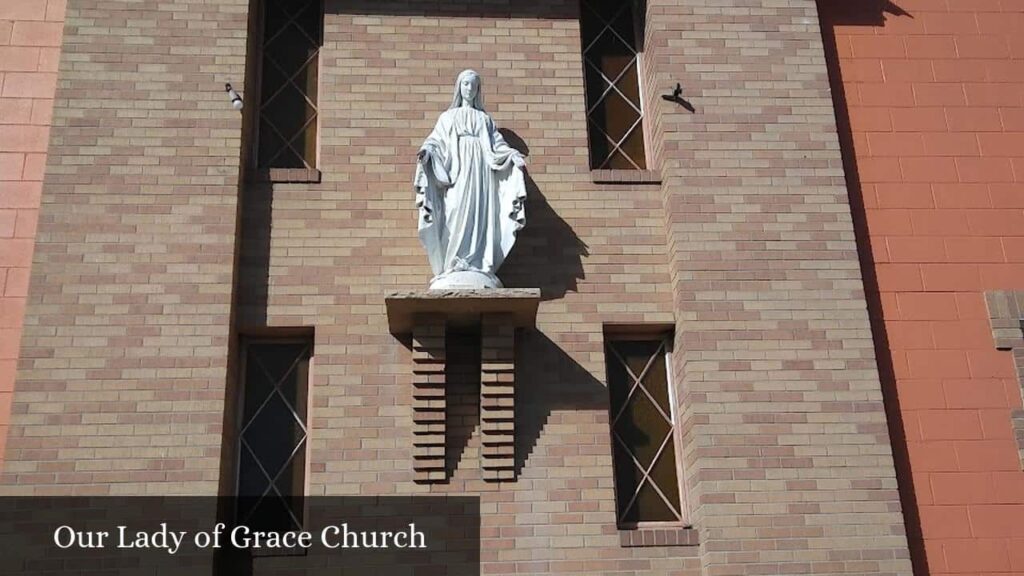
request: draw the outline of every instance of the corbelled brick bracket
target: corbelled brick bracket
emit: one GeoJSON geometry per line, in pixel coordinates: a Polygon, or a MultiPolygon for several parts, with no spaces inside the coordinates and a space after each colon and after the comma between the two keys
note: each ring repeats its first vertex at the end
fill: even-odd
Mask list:
{"type": "Polygon", "coordinates": [[[437,315],[420,315],[413,329],[413,378],[414,458],[415,478],[416,482],[435,482],[445,480],[446,410],[445,383],[446,355],[445,328],[444,317],[437,315]]]}
{"type": "Polygon", "coordinates": [[[513,314],[501,314],[486,314],[482,316],[481,339],[481,396],[480,403],[482,446],[482,466],[484,481],[514,480],[514,384],[514,335],[515,327],[513,314]]]}
{"type": "Polygon", "coordinates": [[[446,410],[446,346],[445,335],[447,328],[479,328],[481,339],[480,407],[482,446],[482,477],[489,481],[514,481],[515,441],[514,399],[515,395],[515,330],[534,327],[540,296],[540,289],[492,289],[488,290],[427,290],[390,293],[385,298],[391,334],[399,335],[412,334],[413,358],[413,433],[415,480],[422,483],[445,482],[446,410]]]}

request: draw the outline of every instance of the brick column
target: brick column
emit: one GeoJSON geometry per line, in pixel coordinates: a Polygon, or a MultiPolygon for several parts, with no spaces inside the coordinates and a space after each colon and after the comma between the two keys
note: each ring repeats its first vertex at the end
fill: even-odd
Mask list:
{"type": "Polygon", "coordinates": [[[857,251],[815,1],[722,0],[699,5],[675,0],[648,0],[644,60],[653,143],[662,174],[676,329],[673,375],[677,388],[689,519],[700,532],[701,560],[705,576],[748,573],[849,572],[910,575],[911,568],[857,251]],[[696,113],[661,98],[679,82],[696,113]]]}
{"type": "Polygon", "coordinates": [[[483,479],[489,481],[513,480],[515,473],[514,467],[515,461],[514,387],[515,373],[514,342],[515,328],[510,314],[486,314],[482,320],[481,347],[481,418],[483,479]]]}
{"type": "Polygon", "coordinates": [[[446,409],[445,390],[446,349],[444,317],[435,315],[421,315],[416,317],[413,329],[413,354],[414,368],[413,377],[414,465],[416,482],[439,482],[445,480],[446,409]]]}

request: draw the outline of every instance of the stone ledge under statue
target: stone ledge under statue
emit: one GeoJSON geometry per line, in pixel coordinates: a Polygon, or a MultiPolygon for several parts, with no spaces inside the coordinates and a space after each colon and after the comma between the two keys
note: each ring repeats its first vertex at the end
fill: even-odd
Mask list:
{"type": "Polygon", "coordinates": [[[541,290],[537,288],[441,289],[426,289],[391,292],[385,296],[389,330],[393,335],[412,334],[418,316],[430,316],[443,318],[446,325],[454,327],[471,327],[480,325],[483,315],[504,315],[514,328],[531,328],[535,326],[537,312],[541,298],[541,290]]]}

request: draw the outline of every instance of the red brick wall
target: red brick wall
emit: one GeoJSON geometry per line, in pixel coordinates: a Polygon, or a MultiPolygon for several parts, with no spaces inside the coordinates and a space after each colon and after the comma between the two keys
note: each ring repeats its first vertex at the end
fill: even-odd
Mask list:
{"type": "Polygon", "coordinates": [[[918,574],[973,573],[1024,572],[1024,479],[1009,413],[1021,405],[1021,394],[1010,353],[995,351],[983,292],[1024,287],[1024,36],[1024,6],[1020,2],[991,0],[896,0],[892,3],[823,0],[819,1],[830,57],[841,128],[847,128],[845,152],[884,383],[891,401],[894,430],[906,437],[905,451],[897,444],[903,495],[918,574]]]}
{"type": "Polygon", "coordinates": [[[0,463],[3,458],[22,326],[40,197],[61,42],[65,0],[3,0],[0,4],[0,463]]]}

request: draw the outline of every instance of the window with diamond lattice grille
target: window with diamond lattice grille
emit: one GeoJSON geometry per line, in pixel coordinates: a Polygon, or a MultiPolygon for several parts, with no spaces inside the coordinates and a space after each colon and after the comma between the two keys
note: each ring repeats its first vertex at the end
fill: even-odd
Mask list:
{"type": "Polygon", "coordinates": [[[244,343],[243,353],[241,414],[238,441],[239,463],[237,521],[253,528],[288,531],[301,529],[303,525],[303,498],[305,487],[308,373],[313,344],[307,340],[251,340],[244,343]]]}
{"type": "Polygon", "coordinates": [[[637,25],[635,5],[632,0],[581,0],[581,33],[587,108],[587,120],[591,169],[646,170],[645,142],[641,101],[638,42],[641,38],[637,25]]]}
{"type": "Polygon", "coordinates": [[[264,0],[258,136],[257,167],[312,169],[316,167],[318,116],[317,99],[318,91],[319,53],[322,42],[322,0],[264,0]]]}
{"type": "Polygon", "coordinates": [[[684,521],[677,465],[672,393],[669,384],[666,348],[668,342],[661,340],[609,341],[605,347],[610,401],[610,411],[618,522],[622,527],[634,527],[639,524],[664,522],[677,523],[684,521]]]}

